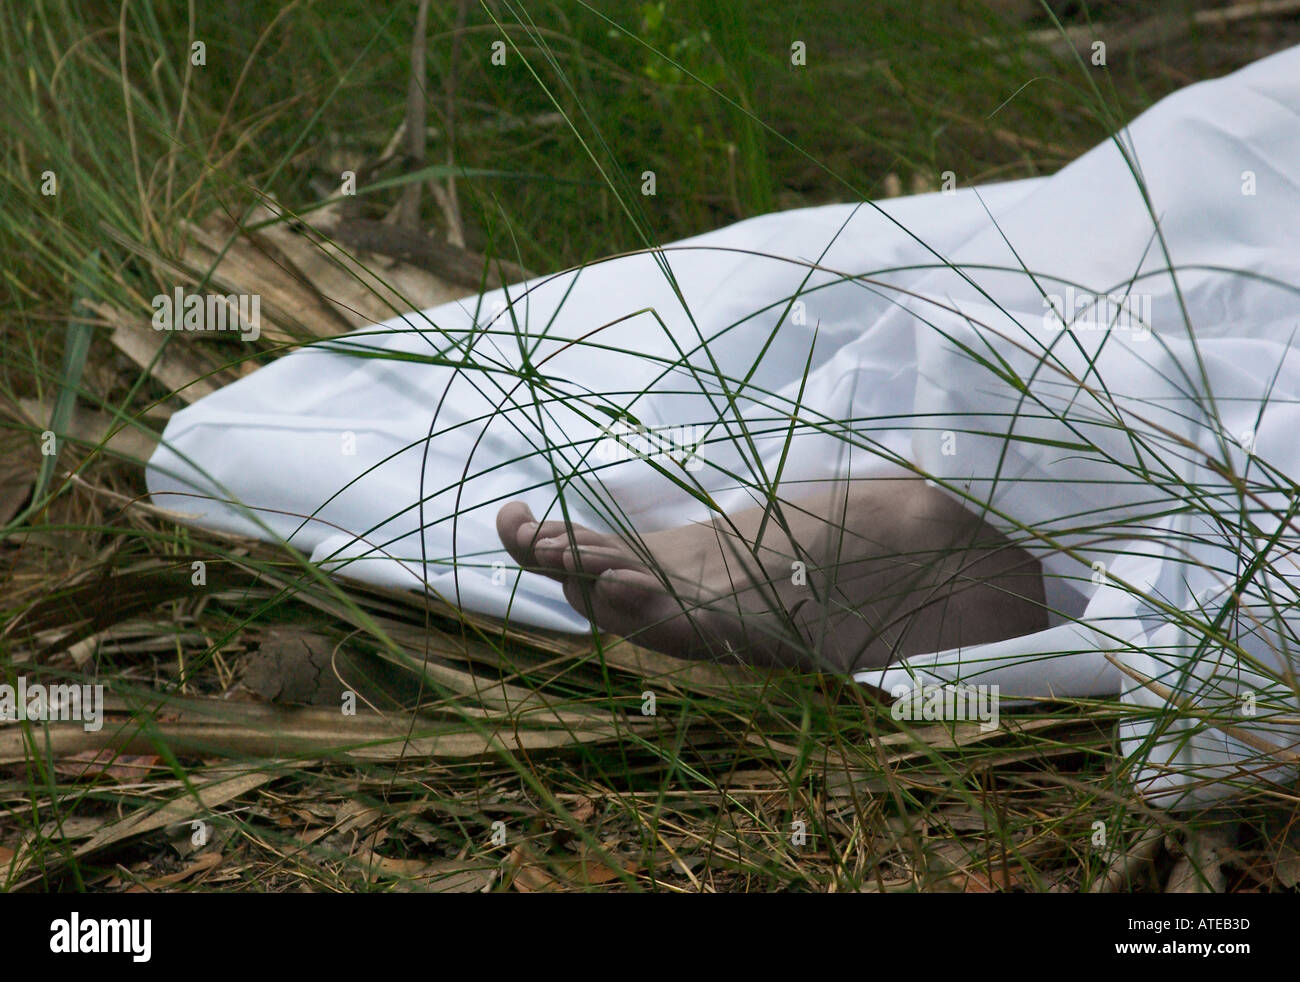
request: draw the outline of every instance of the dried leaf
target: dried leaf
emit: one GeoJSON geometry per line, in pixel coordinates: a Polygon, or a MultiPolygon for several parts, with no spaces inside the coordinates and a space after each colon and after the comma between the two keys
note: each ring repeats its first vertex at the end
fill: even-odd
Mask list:
{"type": "Polygon", "coordinates": [[[598,859],[584,856],[570,860],[560,860],[553,864],[556,871],[574,888],[581,889],[588,886],[605,884],[619,879],[622,874],[598,859]]]}
{"type": "MultiPolygon", "coordinates": [[[[141,808],[102,828],[86,842],[73,850],[73,856],[79,859],[120,842],[171,825],[188,821],[197,816],[208,816],[217,807],[274,779],[274,773],[238,766],[222,769],[217,774],[207,775],[197,771],[193,776],[192,785],[196,791],[185,790],[160,808],[141,808]]],[[[61,854],[47,853],[44,857],[45,866],[41,873],[14,886],[20,888],[49,875],[52,868],[67,859],[61,854]]]]}
{"type": "Polygon", "coordinates": [[[530,863],[521,866],[516,872],[512,880],[512,887],[522,893],[547,892],[562,892],[563,884],[539,866],[530,863]]]}
{"type": "Polygon", "coordinates": [[[429,864],[426,860],[414,859],[404,859],[379,855],[365,849],[358,853],[355,857],[362,866],[371,872],[388,876],[411,877],[426,873],[429,869],[429,864]]]}
{"type": "Polygon", "coordinates": [[[1214,831],[1189,831],[1184,848],[1184,855],[1177,860],[1165,887],[1165,893],[1222,893],[1226,885],[1226,876],[1222,867],[1225,848],[1222,840],[1214,831]]]}
{"type": "Polygon", "coordinates": [[[377,808],[365,806],[354,800],[347,800],[339,810],[337,818],[338,824],[334,831],[340,833],[347,833],[356,830],[364,830],[384,816],[384,812],[377,808]]]}
{"type": "Polygon", "coordinates": [[[89,303],[90,307],[114,328],[111,340],[114,345],[173,394],[189,404],[217,390],[226,381],[234,381],[233,374],[224,379],[219,374],[214,374],[215,365],[205,365],[190,345],[169,344],[164,348],[167,334],[155,330],[146,322],[106,303],[89,303]]]}
{"type": "Polygon", "coordinates": [[[93,834],[107,822],[106,818],[74,815],[67,815],[57,821],[53,819],[44,822],[40,829],[40,838],[53,841],[67,841],[87,837],[93,834]]]}
{"type": "Polygon", "coordinates": [[[1300,883],[1300,825],[1293,825],[1288,831],[1286,837],[1282,840],[1274,866],[1274,875],[1279,883],[1286,888],[1293,889],[1300,883]]]}
{"type": "Polygon", "coordinates": [[[142,884],[137,884],[125,891],[129,893],[147,892],[181,882],[196,874],[214,869],[221,863],[223,856],[218,852],[214,851],[200,854],[181,870],[167,875],[149,880],[142,884]]]}
{"type": "MultiPolygon", "coordinates": [[[[78,407],[77,411],[66,423],[65,432],[68,437],[87,447],[102,447],[105,452],[137,464],[143,464],[151,457],[158,444],[158,437],[128,422],[117,420],[109,414],[78,407]]],[[[54,410],[53,402],[22,398],[19,402],[23,415],[32,426],[43,429],[54,410]]]]}
{"type": "Polygon", "coordinates": [[[989,872],[973,871],[959,871],[945,878],[948,883],[956,885],[960,892],[984,894],[1005,892],[1026,886],[1022,876],[1023,870],[1018,866],[993,868],[989,872]]]}
{"type": "Polygon", "coordinates": [[[594,801],[585,796],[579,797],[570,810],[570,814],[574,820],[580,823],[587,823],[594,815],[596,810],[594,801]]]}
{"type": "Polygon", "coordinates": [[[421,875],[422,884],[431,892],[448,893],[465,893],[486,891],[495,878],[497,870],[495,866],[468,866],[456,861],[449,861],[444,864],[430,864],[433,872],[421,875]]]}
{"type": "Polygon", "coordinates": [[[40,454],[35,443],[28,439],[17,437],[11,432],[7,432],[0,446],[0,525],[4,525],[17,514],[30,495],[39,469],[40,454]]]}
{"type": "Polygon", "coordinates": [[[56,761],[53,769],[58,773],[77,778],[104,777],[121,782],[142,780],[162,761],[158,755],[118,755],[107,749],[97,751],[87,750],[56,761]]]}

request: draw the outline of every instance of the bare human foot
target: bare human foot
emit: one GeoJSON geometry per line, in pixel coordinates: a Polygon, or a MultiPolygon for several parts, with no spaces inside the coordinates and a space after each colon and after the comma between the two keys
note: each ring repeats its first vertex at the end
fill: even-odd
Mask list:
{"type": "Polygon", "coordinates": [[[795,502],[749,509],[701,523],[625,538],[554,520],[538,524],[526,504],[511,501],[498,512],[497,529],[504,546],[521,567],[561,581],[567,601],[601,628],[653,649],[678,656],[729,659],[764,665],[842,672],[882,666],[914,654],[1006,639],[1044,629],[1047,625],[1040,563],[954,500],[919,479],[853,480],[795,502]]]}

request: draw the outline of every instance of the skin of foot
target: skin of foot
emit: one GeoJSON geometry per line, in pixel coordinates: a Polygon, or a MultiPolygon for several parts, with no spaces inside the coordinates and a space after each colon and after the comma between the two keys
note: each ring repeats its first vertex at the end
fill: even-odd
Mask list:
{"type": "Polygon", "coordinates": [[[779,500],[700,523],[625,537],[558,521],[538,522],[524,502],[510,502],[499,510],[496,527],[504,547],[522,568],[559,580],[569,603],[600,628],[670,655],[838,673],[885,666],[915,654],[1007,639],[1047,628],[1041,564],[954,499],[918,478],[846,481],[790,501],[779,500]]]}

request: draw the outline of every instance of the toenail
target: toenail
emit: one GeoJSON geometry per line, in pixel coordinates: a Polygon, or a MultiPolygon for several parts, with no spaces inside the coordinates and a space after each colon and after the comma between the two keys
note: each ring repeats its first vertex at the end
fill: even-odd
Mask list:
{"type": "Polygon", "coordinates": [[[529,537],[530,538],[536,534],[539,527],[538,522],[525,522],[520,525],[518,531],[521,534],[529,537]]]}
{"type": "Polygon", "coordinates": [[[536,548],[547,549],[559,548],[567,545],[567,539],[563,537],[553,537],[541,540],[536,543],[536,548]]]}

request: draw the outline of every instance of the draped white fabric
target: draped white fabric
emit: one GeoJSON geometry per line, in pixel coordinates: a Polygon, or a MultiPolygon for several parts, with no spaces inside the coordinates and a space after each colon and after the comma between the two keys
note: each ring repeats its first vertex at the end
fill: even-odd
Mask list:
{"type": "Polygon", "coordinates": [[[1054,614],[1045,633],[931,656],[857,677],[887,689],[946,681],[999,684],[1002,697],[1122,695],[1133,714],[1120,733],[1132,778],[1157,802],[1182,806],[1223,796],[1255,775],[1291,780],[1297,701],[1286,652],[1295,633],[1294,478],[1300,477],[1300,356],[1292,342],[1300,323],[1300,48],[1172,95],[1055,176],[859,205],[835,205],[759,217],[646,254],[622,257],[395,320],[288,356],[174,415],[147,472],[153,500],[206,526],[289,541],[329,568],[375,584],[430,589],[462,607],[546,628],[589,631],[551,580],[517,571],[495,537],[494,512],[510,498],[526,499],[538,516],[558,517],[561,490],[572,519],[598,529],[627,524],[643,532],[705,518],[709,511],[681,485],[701,487],[726,511],[748,505],[780,473],[780,497],[796,501],[809,482],[920,469],[1042,559],[1054,614]],[[611,441],[606,428],[620,411],[649,428],[643,436],[611,441]]]}

